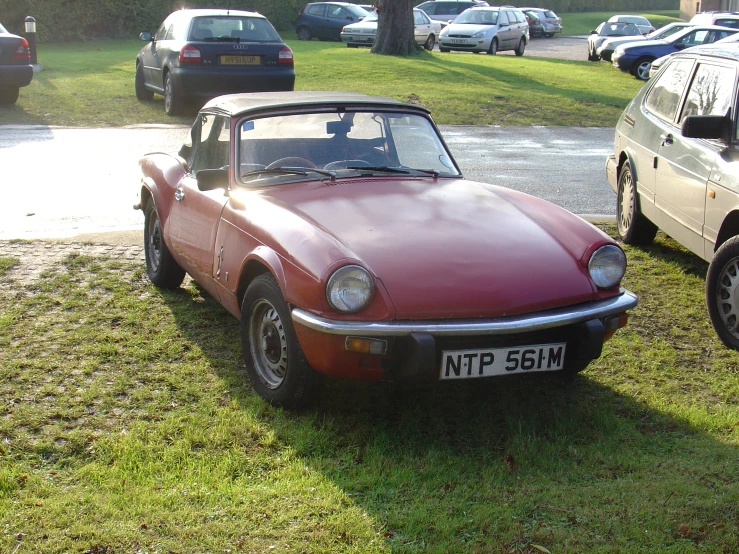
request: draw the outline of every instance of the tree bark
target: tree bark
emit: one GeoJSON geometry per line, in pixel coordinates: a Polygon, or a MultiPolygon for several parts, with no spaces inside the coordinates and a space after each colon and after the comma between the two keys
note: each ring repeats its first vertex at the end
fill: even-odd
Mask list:
{"type": "Polygon", "coordinates": [[[377,54],[405,56],[416,52],[418,48],[415,41],[414,32],[413,14],[412,10],[413,0],[383,0],[378,10],[378,26],[375,40],[371,52],[377,54]]]}

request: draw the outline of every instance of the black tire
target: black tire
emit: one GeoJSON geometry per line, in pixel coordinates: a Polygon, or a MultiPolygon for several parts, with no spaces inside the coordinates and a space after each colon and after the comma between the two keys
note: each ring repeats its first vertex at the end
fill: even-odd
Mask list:
{"type": "Polygon", "coordinates": [[[358,45],[354,44],[347,43],[347,47],[350,48],[358,48],[358,45]]]}
{"type": "Polygon", "coordinates": [[[544,33],[544,36],[547,38],[552,38],[554,35],[554,33],[544,33]]]}
{"type": "Polygon", "coordinates": [[[439,51],[444,53],[446,52],[450,52],[450,50],[451,49],[440,46],[439,47],[439,51]]]}
{"type": "Polygon", "coordinates": [[[149,199],[146,205],[145,211],[144,248],[147,274],[154,285],[161,288],[172,289],[178,288],[184,280],[185,272],[173,258],[164,241],[160,220],[153,200],[149,199]]]}
{"type": "Polygon", "coordinates": [[[636,184],[630,166],[630,162],[626,161],[623,165],[619,173],[617,192],[617,225],[619,233],[625,243],[632,245],[646,245],[653,241],[658,228],[641,213],[639,205],[639,200],[636,188],[636,184]]]}
{"type": "Polygon", "coordinates": [[[10,105],[15,104],[19,96],[19,87],[9,86],[11,87],[0,87],[0,105],[10,105]]]}
{"type": "Polygon", "coordinates": [[[638,79],[645,81],[649,79],[649,73],[651,68],[651,64],[655,59],[651,57],[642,57],[637,60],[634,64],[631,70],[632,75],[638,79]]]}
{"type": "Polygon", "coordinates": [[[715,254],[709,266],[706,279],[706,299],[709,316],[714,329],[722,343],[729,348],[739,351],[739,296],[737,292],[739,288],[739,236],[735,236],[724,243],[715,254]]]}
{"type": "Polygon", "coordinates": [[[489,47],[488,52],[489,55],[496,55],[498,50],[498,42],[497,38],[493,38],[489,47]]]}
{"type": "Polygon", "coordinates": [[[303,26],[298,29],[297,32],[298,39],[304,41],[310,41],[313,37],[312,33],[309,28],[303,26]]]}
{"type": "Polygon", "coordinates": [[[241,331],[243,359],[255,392],[271,404],[288,409],[297,409],[305,406],[314,400],[318,393],[320,385],[320,376],[308,365],[294,330],[289,309],[284,300],[277,281],[272,274],[266,273],[255,278],[247,288],[241,311],[241,331]]]}
{"type": "Polygon", "coordinates": [[[435,36],[432,34],[430,34],[424,44],[424,49],[428,51],[433,51],[434,46],[436,41],[435,40],[435,36]]]}
{"type": "Polygon", "coordinates": [[[135,78],[135,93],[138,100],[143,101],[148,101],[152,100],[153,96],[153,92],[146,88],[145,83],[143,72],[142,64],[140,63],[136,65],[135,78]]]}
{"type": "Polygon", "coordinates": [[[164,109],[168,116],[181,116],[184,110],[185,100],[177,91],[170,73],[165,74],[164,89],[164,109]]]}
{"type": "Polygon", "coordinates": [[[519,42],[518,46],[514,51],[516,56],[523,56],[524,54],[525,49],[526,45],[525,40],[524,38],[521,38],[519,42]]]}

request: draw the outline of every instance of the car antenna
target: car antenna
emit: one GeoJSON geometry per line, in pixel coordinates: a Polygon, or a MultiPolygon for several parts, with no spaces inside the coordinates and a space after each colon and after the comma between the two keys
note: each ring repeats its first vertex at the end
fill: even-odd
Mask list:
{"type": "Polygon", "coordinates": [[[227,15],[230,15],[230,0],[229,0],[227,4],[227,15]]]}

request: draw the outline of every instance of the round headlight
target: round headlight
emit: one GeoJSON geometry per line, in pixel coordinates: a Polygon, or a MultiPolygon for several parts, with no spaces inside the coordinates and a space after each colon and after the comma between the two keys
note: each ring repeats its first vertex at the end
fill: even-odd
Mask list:
{"type": "Polygon", "coordinates": [[[362,266],[348,265],[335,271],[328,281],[326,292],[329,304],[338,311],[345,313],[354,313],[363,309],[370,301],[374,289],[373,281],[369,273],[362,266]]]}
{"type": "Polygon", "coordinates": [[[605,245],[594,252],[588,264],[588,269],[591,277],[596,285],[600,288],[611,288],[617,286],[623,277],[626,267],[626,258],[624,252],[617,245],[605,245]]]}

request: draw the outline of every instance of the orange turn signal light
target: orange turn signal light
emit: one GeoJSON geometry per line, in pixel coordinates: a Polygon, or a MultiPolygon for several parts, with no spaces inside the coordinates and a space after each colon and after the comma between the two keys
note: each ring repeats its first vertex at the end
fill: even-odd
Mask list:
{"type": "Polygon", "coordinates": [[[387,340],[358,337],[347,337],[345,341],[345,347],[347,351],[368,354],[384,355],[387,351],[387,340]]]}

